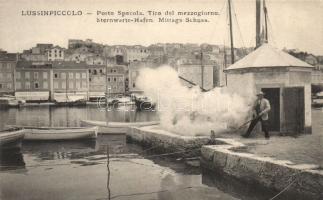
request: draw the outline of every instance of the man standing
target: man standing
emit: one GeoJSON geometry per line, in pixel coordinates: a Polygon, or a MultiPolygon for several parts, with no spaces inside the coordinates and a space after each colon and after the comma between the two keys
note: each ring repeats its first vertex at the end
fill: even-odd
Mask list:
{"type": "Polygon", "coordinates": [[[269,101],[263,97],[264,95],[264,93],[260,91],[257,95],[257,99],[255,102],[253,109],[253,120],[252,120],[246,133],[243,135],[242,136],[246,138],[250,136],[250,134],[258,122],[260,121],[262,126],[262,130],[265,134],[265,138],[268,139],[270,138],[268,131],[268,113],[270,110],[271,109],[269,101]]]}

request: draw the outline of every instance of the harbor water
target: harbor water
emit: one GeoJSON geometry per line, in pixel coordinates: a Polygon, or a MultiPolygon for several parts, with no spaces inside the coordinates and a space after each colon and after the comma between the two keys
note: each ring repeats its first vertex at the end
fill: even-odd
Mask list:
{"type": "MultiPolygon", "coordinates": [[[[96,140],[60,142],[23,142],[23,147],[2,151],[0,157],[0,200],[16,200],[20,199],[31,200],[50,200],[73,199],[81,200],[114,199],[148,200],[153,199],[165,200],[178,199],[210,200],[219,199],[223,200],[244,199],[267,199],[275,195],[272,191],[258,190],[253,187],[248,187],[233,180],[217,176],[209,172],[202,171],[199,167],[192,167],[179,158],[169,158],[151,150],[135,144],[127,143],[124,135],[100,135],[96,140]]],[[[0,123],[1,129],[7,124],[18,124],[32,126],[79,126],[81,119],[120,121],[145,121],[159,119],[155,112],[118,111],[104,112],[98,111],[96,107],[58,107],[26,107],[19,109],[8,109],[0,111],[0,123]]]]}

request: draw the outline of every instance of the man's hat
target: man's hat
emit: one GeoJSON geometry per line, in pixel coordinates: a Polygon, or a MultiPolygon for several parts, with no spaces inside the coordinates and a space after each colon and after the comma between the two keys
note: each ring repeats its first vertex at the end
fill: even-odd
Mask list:
{"type": "Polygon", "coordinates": [[[256,94],[258,96],[263,95],[265,94],[261,91],[256,94]]]}

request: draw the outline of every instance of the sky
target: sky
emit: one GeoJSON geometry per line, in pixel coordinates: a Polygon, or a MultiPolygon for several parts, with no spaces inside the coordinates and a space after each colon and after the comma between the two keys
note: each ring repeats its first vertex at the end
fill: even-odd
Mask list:
{"type": "MultiPolygon", "coordinates": [[[[51,43],[66,47],[69,39],[83,39],[90,38],[99,43],[111,45],[120,44],[135,45],[133,44],[149,45],[155,43],[192,43],[229,44],[229,39],[227,13],[227,0],[118,0],[4,0],[0,0],[0,48],[9,52],[20,52],[25,49],[29,49],[37,43],[51,43]],[[97,16],[97,11],[116,11],[141,11],[145,13],[149,10],[163,12],[168,11],[208,11],[219,12],[219,15],[200,17],[208,19],[209,23],[182,23],[178,24],[172,23],[122,23],[118,24],[110,23],[97,23],[97,18],[112,18],[108,16],[97,16]],[[83,16],[22,16],[22,13],[30,10],[82,10],[83,16]],[[87,11],[93,15],[86,15],[87,11]]],[[[266,0],[269,19],[269,43],[279,48],[297,49],[319,55],[323,55],[323,0],[266,0]]],[[[246,47],[255,46],[255,0],[232,0],[234,10],[233,17],[234,47],[246,47]]],[[[155,21],[159,17],[153,17],[155,21]]]]}

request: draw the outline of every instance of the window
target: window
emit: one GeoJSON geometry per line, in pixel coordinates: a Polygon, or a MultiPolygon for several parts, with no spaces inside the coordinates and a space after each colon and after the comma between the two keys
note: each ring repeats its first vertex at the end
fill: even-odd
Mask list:
{"type": "Polygon", "coordinates": [[[58,81],[54,81],[54,89],[58,89],[59,88],[58,83],[58,81]]]}
{"type": "Polygon", "coordinates": [[[103,72],[101,68],[100,71],[101,75],[103,72]]]}
{"type": "Polygon", "coordinates": [[[62,73],[60,74],[62,79],[66,79],[66,73],[62,73]]]}
{"type": "Polygon", "coordinates": [[[25,82],[25,89],[30,89],[30,82],[25,82]]]}
{"type": "Polygon", "coordinates": [[[58,73],[55,73],[54,76],[54,78],[58,78],[58,73]]]}
{"type": "Polygon", "coordinates": [[[43,89],[48,89],[48,85],[47,81],[44,81],[43,84],[43,89]]]}
{"type": "Polygon", "coordinates": [[[39,83],[37,82],[34,83],[34,88],[37,89],[39,88],[39,83]]]}
{"type": "Polygon", "coordinates": [[[21,89],[21,82],[16,82],[16,89],[21,89]]]}
{"type": "Polygon", "coordinates": [[[38,72],[34,72],[34,79],[38,79],[38,72]]]}
{"type": "Polygon", "coordinates": [[[74,78],[74,74],[70,72],[69,75],[70,80],[71,79],[74,78]]]}
{"type": "Polygon", "coordinates": [[[7,83],[7,89],[11,89],[12,88],[12,84],[11,83],[7,83]]]}
{"type": "Polygon", "coordinates": [[[21,79],[21,73],[20,72],[16,72],[16,79],[21,79]]]}
{"type": "Polygon", "coordinates": [[[110,76],[108,79],[108,82],[110,82],[110,76]]]}
{"type": "Polygon", "coordinates": [[[112,79],[114,80],[115,83],[117,79],[116,78],[112,79]]]}
{"type": "Polygon", "coordinates": [[[43,79],[47,79],[48,77],[48,73],[47,72],[43,72],[43,79]]]}
{"type": "Polygon", "coordinates": [[[75,73],[76,79],[80,79],[80,73],[76,73],[76,75],[75,73]]]}
{"type": "Polygon", "coordinates": [[[94,76],[95,75],[97,74],[97,70],[95,68],[93,71],[94,76]]]}
{"type": "Polygon", "coordinates": [[[86,73],[82,73],[82,78],[85,79],[86,79],[86,73]]]}
{"type": "Polygon", "coordinates": [[[3,84],[0,84],[0,89],[4,88],[3,87],[3,84]]]}
{"type": "Polygon", "coordinates": [[[25,72],[25,79],[30,79],[30,72],[25,72]]]}
{"type": "Polygon", "coordinates": [[[66,82],[64,81],[60,83],[62,84],[61,85],[62,89],[66,89],[66,82]]]}
{"type": "Polygon", "coordinates": [[[3,76],[3,73],[0,73],[0,77],[2,80],[3,76]]]}
{"type": "Polygon", "coordinates": [[[119,77],[119,81],[122,82],[123,82],[123,77],[119,77]]]}
{"type": "Polygon", "coordinates": [[[89,73],[91,73],[91,69],[89,69],[89,73]]]}

